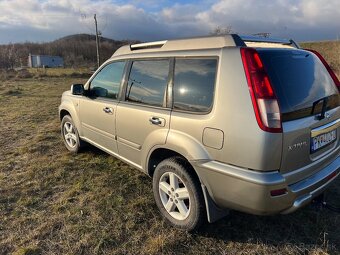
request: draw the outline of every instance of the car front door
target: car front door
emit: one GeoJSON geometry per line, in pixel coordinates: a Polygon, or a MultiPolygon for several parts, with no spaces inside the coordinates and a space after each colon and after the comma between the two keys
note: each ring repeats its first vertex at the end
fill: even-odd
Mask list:
{"type": "Polygon", "coordinates": [[[120,91],[125,64],[124,60],[110,63],[103,67],[90,82],[87,92],[87,96],[82,97],[80,101],[79,110],[80,120],[82,128],[82,134],[85,139],[103,149],[115,154],[117,153],[116,130],[115,126],[116,110],[118,102],[119,91],[120,91]]]}

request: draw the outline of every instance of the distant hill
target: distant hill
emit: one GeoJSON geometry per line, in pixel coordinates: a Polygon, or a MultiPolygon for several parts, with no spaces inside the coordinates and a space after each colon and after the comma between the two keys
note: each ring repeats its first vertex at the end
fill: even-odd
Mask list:
{"type": "MultiPolygon", "coordinates": [[[[96,65],[96,38],[94,35],[84,34],[78,34],[74,35],[70,35],[56,40],[52,42],[40,43],[32,43],[30,42],[6,45],[0,45],[0,68],[12,68],[20,66],[26,66],[29,53],[39,55],[54,55],[63,57],[65,65],[69,67],[94,66],[96,65]]],[[[120,41],[102,37],[100,37],[100,47],[101,63],[107,59],[120,47],[123,45],[139,42],[135,41],[124,40],[120,41]]]]}
{"type": "MultiPolygon", "coordinates": [[[[97,40],[96,39],[95,35],[85,34],[73,34],[75,35],[70,35],[60,38],[56,40],[55,41],[55,42],[64,41],[72,41],[76,40],[89,41],[97,40]]],[[[110,41],[114,41],[113,39],[109,39],[107,38],[101,37],[101,40],[110,41]]]]}
{"type": "MultiPolygon", "coordinates": [[[[58,39],[53,42],[62,42],[67,41],[65,42],[80,41],[84,41],[82,42],[89,41],[94,41],[96,40],[96,36],[95,35],[85,34],[76,34],[72,35],[69,35],[58,39]]],[[[132,42],[127,40],[118,41],[108,38],[104,37],[100,37],[100,41],[103,42],[115,43],[120,42],[132,42]]]]}

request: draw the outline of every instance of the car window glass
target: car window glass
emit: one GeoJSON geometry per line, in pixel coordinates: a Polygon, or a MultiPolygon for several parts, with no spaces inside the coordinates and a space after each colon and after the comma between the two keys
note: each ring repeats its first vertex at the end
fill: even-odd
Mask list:
{"type": "Polygon", "coordinates": [[[174,109],[195,112],[206,112],[210,110],[212,103],[214,91],[217,63],[217,59],[176,59],[175,66],[174,89],[174,109]]]}
{"type": "Polygon", "coordinates": [[[316,105],[316,109],[313,110],[313,103],[323,98],[328,98],[327,109],[332,109],[339,106],[339,94],[337,89],[327,70],[318,58],[309,52],[299,51],[293,50],[267,49],[258,51],[271,81],[272,86],[280,106],[280,110],[282,114],[283,120],[292,120],[304,117],[310,116],[321,111],[322,103],[316,105]]]}
{"type": "Polygon", "coordinates": [[[117,99],[118,97],[119,92],[123,73],[124,72],[125,62],[115,62],[107,65],[103,68],[101,70],[95,77],[91,82],[91,84],[90,89],[95,96],[109,98],[113,99],[117,99]]]}
{"type": "Polygon", "coordinates": [[[163,104],[165,92],[167,85],[168,81],[169,65],[169,60],[142,60],[140,61],[134,61],[132,65],[131,71],[129,76],[127,88],[126,93],[126,101],[135,102],[155,106],[162,106],[163,104]]]}

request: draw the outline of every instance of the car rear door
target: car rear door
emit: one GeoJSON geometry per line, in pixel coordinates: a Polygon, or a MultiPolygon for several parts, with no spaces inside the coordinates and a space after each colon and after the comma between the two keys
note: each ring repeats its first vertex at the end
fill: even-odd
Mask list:
{"type": "Polygon", "coordinates": [[[327,70],[317,56],[310,52],[302,50],[286,49],[264,49],[259,52],[270,77],[273,86],[278,100],[282,116],[283,138],[282,158],[280,171],[283,173],[288,173],[298,169],[298,176],[295,175],[294,182],[314,173],[334,160],[339,155],[340,113],[340,99],[339,92],[334,83],[327,70]]]}
{"type": "Polygon", "coordinates": [[[170,59],[151,59],[146,60],[135,60],[131,61],[131,69],[125,87],[124,99],[118,104],[116,114],[116,126],[118,150],[120,156],[121,156],[137,167],[141,167],[142,156],[144,151],[149,149],[150,144],[164,144],[169,130],[170,114],[171,110],[167,107],[167,89],[170,78],[170,59]]]}

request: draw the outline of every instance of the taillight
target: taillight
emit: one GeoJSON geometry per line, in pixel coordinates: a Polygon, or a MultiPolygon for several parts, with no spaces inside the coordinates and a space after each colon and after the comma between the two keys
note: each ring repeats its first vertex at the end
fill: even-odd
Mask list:
{"type": "Polygon", "coordinates": [[[266,71],[259,55],[257,51],[253,48],[241,48],[241,54],[246,76],[254,110],[259,127],[263,130],[268,132],[277,133],[282,132],[281,115],[277,99],[274,92],[268,75],[266,71]]]}
{"type": "Polygon", "coordinates": [[[329,73],[334,82],[340,92],[340,84],[339,80],[335,74],[326,61],[320,53],[314,50],[308,49],[304,49],[313,53],[318,57],[325,67],[329,73]]]}

